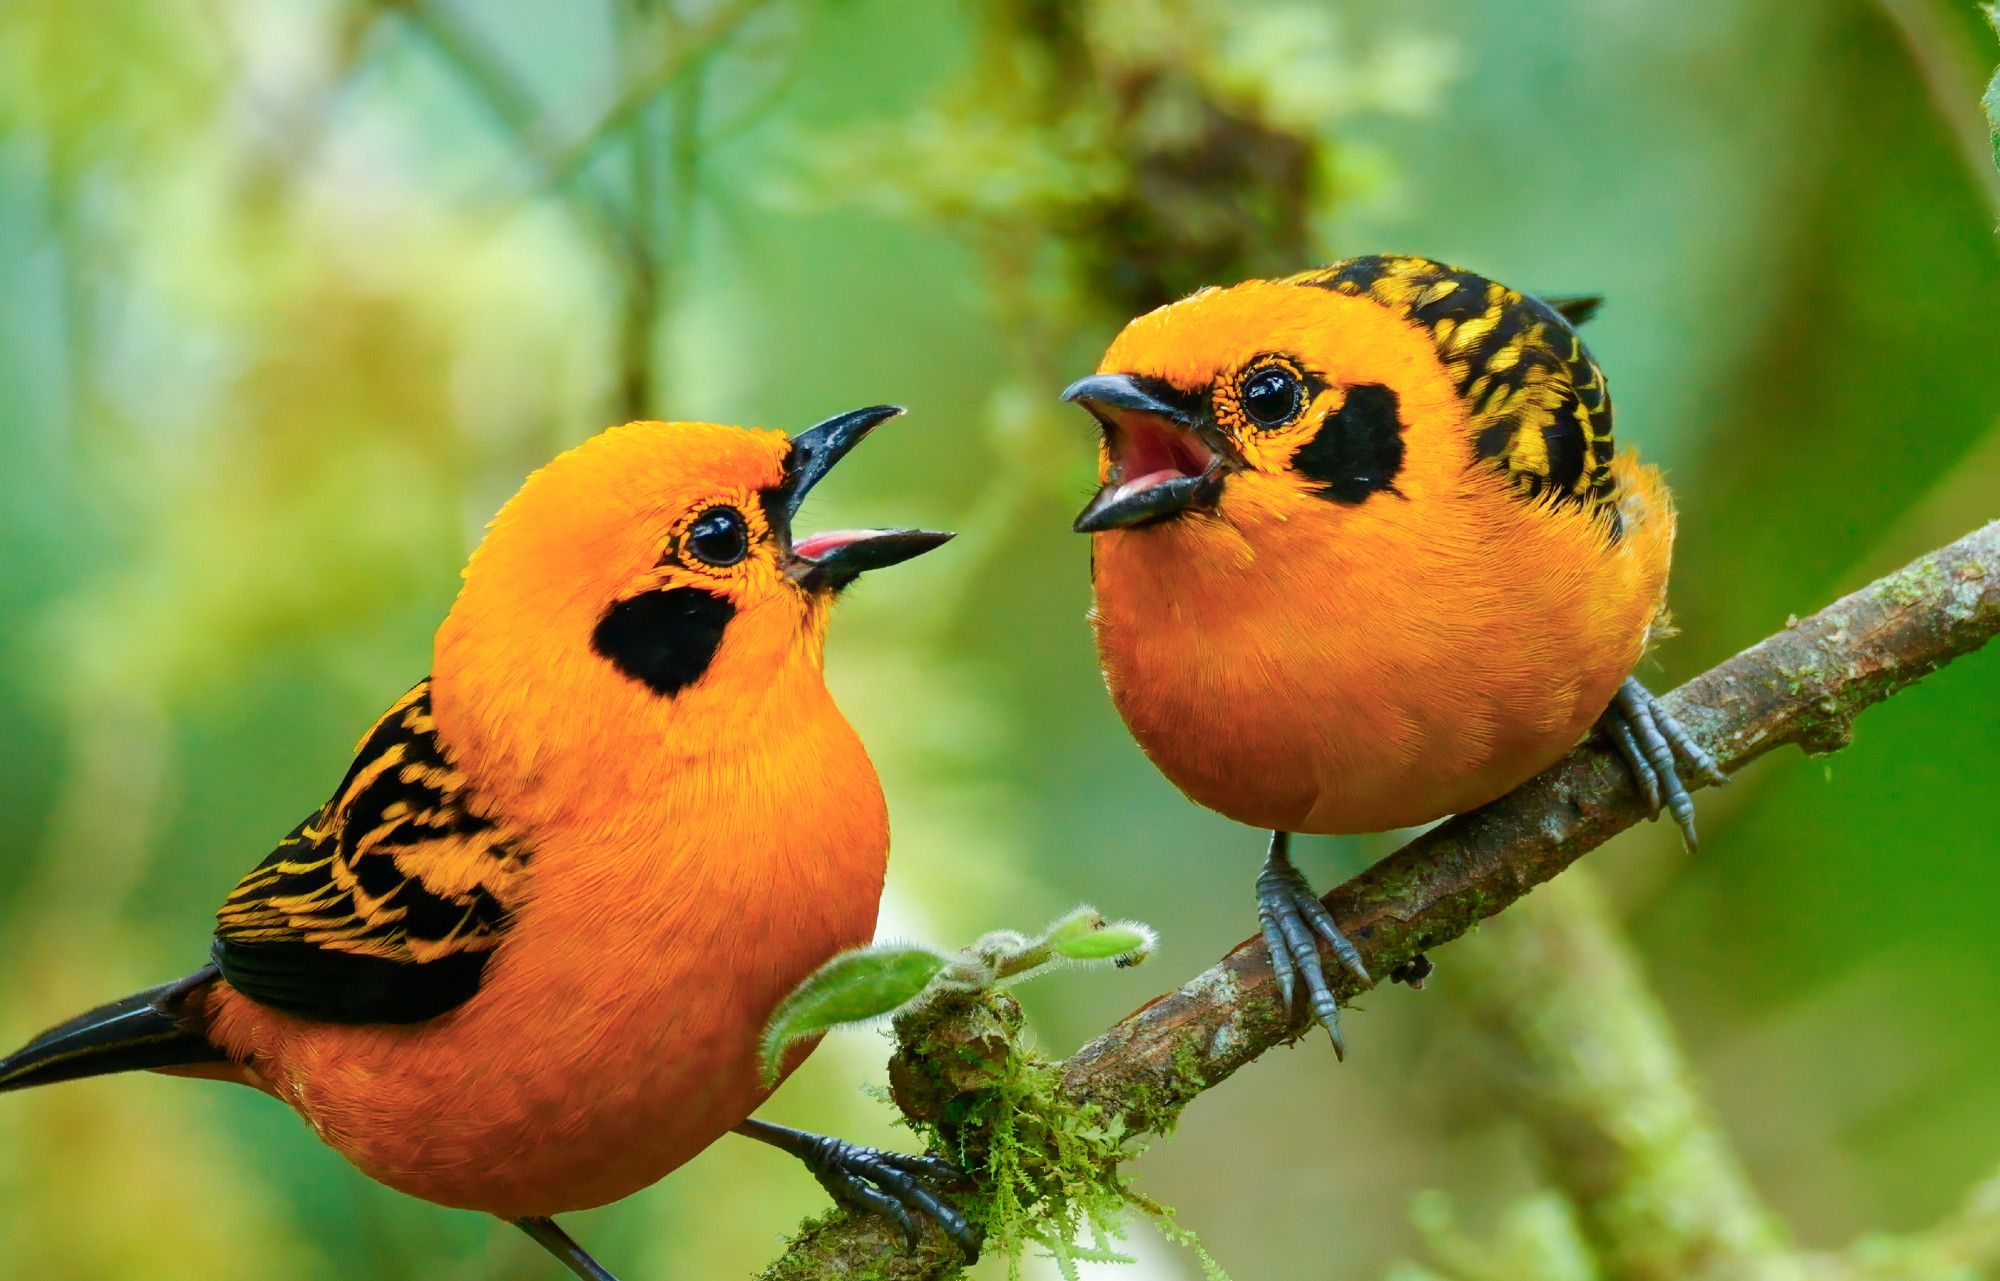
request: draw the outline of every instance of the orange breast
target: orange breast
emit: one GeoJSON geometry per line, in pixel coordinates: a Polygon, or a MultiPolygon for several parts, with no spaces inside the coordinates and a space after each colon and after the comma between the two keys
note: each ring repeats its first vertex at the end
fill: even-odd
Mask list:
{"type": "Polygon", "coordinates": [[[241,1057],[327,1141],[370,1176],[426,1200],[513,1217],[553,1214],[611,1202],[656,1181],[744,1119],[766,1096],[755,1066],[757,1033],[776,1002],[833,951],[867,942],[874,926],[886,862],[886,811],[877,779],[857,739],[821,691],[798,704],[798,718],[759,753],[687,762],[621,818],[537,836],[529,893],[473,1000],[439,1019],[411,1027],[316,1026],[273,1013],[222,987],[213,1002],[211,1036],[241,1057]]]}
{"type": "Polygon", "coordinates": [[[1477,470],[1419,502],[1382,494],[1340,514],[1337,537],[1328,503],[1256,474],[1233,478],[1220,517],[1195,516],[1096,537],[1094,625],[1111,696],[1146,754],[1187,796],[1240,822],[1312,834],[1378,831],[1425,822],[1490,801],[1553,762],[1584,735],[1637,662],[1662,601],[1673,532],[1672,511],[1658,474],[1625,458],[1615,466],[1626,496],[1624,535],[1612,543],[1572,510],[1522,502],[1496,477],[1477,470]]]}

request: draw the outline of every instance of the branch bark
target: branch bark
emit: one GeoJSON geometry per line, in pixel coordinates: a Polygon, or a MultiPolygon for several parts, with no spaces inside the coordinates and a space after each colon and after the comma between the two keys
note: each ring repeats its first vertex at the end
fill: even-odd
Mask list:
{"type": "MultiPolygon", "coordinates": [[[[1817,755],[1848,744],[1854,716],[1990,640],[2000,629],[2000,522],[1995,522],[1890,574],[1744,651],[1668,695],[1665,702],[1729,772],[1791,743],[1817,755]]],[[[1511,794],[1426,833],[1328,894],[1325,900],[1376,976],[1461,935],[1646,816],[1620,759],[1593,740],[1511,794]]],[[[1134,1133],[1164,1131],[1189,1102],[1304,1028],[1278,1006],[1272,973],[1260,940],[1252,937],[1174,992],[1158,997],[1078,1050],[1063,1066],[1062,1090],[1069,1102],[1093,1107],[1134,1133]]],[[[873,1277],[910,1281],[951,1276],[961,1265],[956,1250],[934,1232],[907,1253],[894,1229],[879,1219],[838,1212],[808,1226],[764,1275],[767,1281],[873,1277]]],[[[1339,970],[1337,993],[1345,1004],[1364,988],[1339,970]]]]}

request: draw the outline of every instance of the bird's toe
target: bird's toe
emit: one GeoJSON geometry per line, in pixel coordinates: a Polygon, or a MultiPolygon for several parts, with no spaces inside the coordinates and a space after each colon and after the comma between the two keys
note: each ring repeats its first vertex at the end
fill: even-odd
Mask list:
{"type": "Polygon", "coordinates": [[[1324,940],[1340,961],[1364,983],[1371,981],[1359,953],[1300,874],[1289,863],[1269,863],[1258,879],[1258,914],[1269,949],[1281,999],[1288,1013],[1293,1010],[1301,979],[1314,1020],[1327,1031],[1338,1058],[1344,1058],[1345,1047],[1339,1024],[1338,1003],[1321,956],[1320,941],[1324,940]]]}
{"type": "Polygon", "coordinates": [[[1663,809],[1671,814],[1690,854],[1698,849],[1693,800],[1679,767],[1684,761],[1698,784],[1718,785],[1729,781],[1715,760],[1636,678],[1626,678],[1602,721],[1607,733],[1632,770],[1651,813],[1656,817],[1663,809]]]}
{"type": "Polygon", "coordinates": [[[840,1143],[826,1151],[822,1168],[815,1171],[831,1195],[850,1207],[883,1215],[901,1227],[907,1244],[914,1248],[918,1233],[917,1216],[932,1220],[970,1260],[976,1261],[980,1251],[979,1233],[956,1207],[932,1186],[959,1184],[966,1178],[958,1167],[940,1157],[889,1152],[859,1145],[840,1143]]]}

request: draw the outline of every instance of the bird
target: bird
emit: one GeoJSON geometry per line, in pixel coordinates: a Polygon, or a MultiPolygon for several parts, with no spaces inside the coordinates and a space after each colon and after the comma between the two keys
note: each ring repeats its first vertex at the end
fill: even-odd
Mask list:
{"type": "Polygon", "coordinates": [[[1614,445],[1607,379],[1576,330],[1599,306],[1596,297],[1540,299],[1456,266],[1412,255],[1366,255],[1294,276],[1205,288],[1127,323],[1092,374],[1062,393],[1097,420],[1099,486],[1073,526],[1091,537],[1092,628],[1108,692],[1139,747],[1193,802],[1272,834],[1256,887],[1259,921],[1285,1008],[1294,1012],[1301,981],[1312,1016],[1345,1054],[1320,943],[1366,985],[1364,962],[1291,860],[1290,834],[1361,834],[1419,825],[1490,802],[1549,766],[1599,727],[1627,762],[1651,813],[1670,810],[1690,850],[1697,840],[1685,772],[1703,783],[1726,781],[1713,760],[1631,673],[1667,628],[1664,603],[1676,518],[1661,472],[1614,445]]]}
{"type": "Polygon", "coordinates": [[[646,1188],[733,1129],[800,1157],[839,1200],[890,1216],[909,1234],[927,1216],[973,1255],[977,1238],[942,1189],[957,1173],[945,1160],[867,1148],[752,1118],[769,1093],[758,1062],[759,1031],[776,1004],[831,955],[870,940],[885,879],[889,832],[884,794],[866,751],[823,683],[823,649],[832,601],[860,575],[936,549],[951,535],[912,528],[793,534],[799,505],[837,462],[900,408],[880,405],[837,416],[797,435],[707,423],[640,421],[602,431],[534,472],[491,521],[434,640],[431,669],[365,733],[340,783],[224,899],[205,964],[181,979],[93,1009],[42,1034],[0,1061],[0,1092],[137,1068],[251,1085],[290,1105],[326,1143],[379,1183],[440,1205],[486,1212],[518,1225],[580,1278],[612,1278],[554,1219],[646,1188]]]}

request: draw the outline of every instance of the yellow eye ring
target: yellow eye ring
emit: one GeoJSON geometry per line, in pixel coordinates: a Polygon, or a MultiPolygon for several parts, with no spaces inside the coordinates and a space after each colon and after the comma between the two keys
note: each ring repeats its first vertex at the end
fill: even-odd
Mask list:
{"type": "Polygon", "coordinates": [[[1297,421],[1310,400],[1309,390],[1301,373],[1287,361],[1268,360],[1253,365],[1240,377],[1234,391],[1237,409],[1249,424],[1261,430],[1274,430],[1286,427],[1297,421]]]}
{"type": "Polygon", "coordinates": [[[741,572],[770,532],[753,493],[720,491],[691,506],[667,534],[659,559],[660,567],[674,567],[712,579],[727,578],[741,572]]]}
{"type": "Polygon", "coordinates": [[[718,568],[726,568],[742,562],[749,554],[750,534],[748,523],[742,513],[730,506],[716,505],[705,510],[691,523],[682,538],[682,544],[689,554],[706,564],[718,568]]]}

